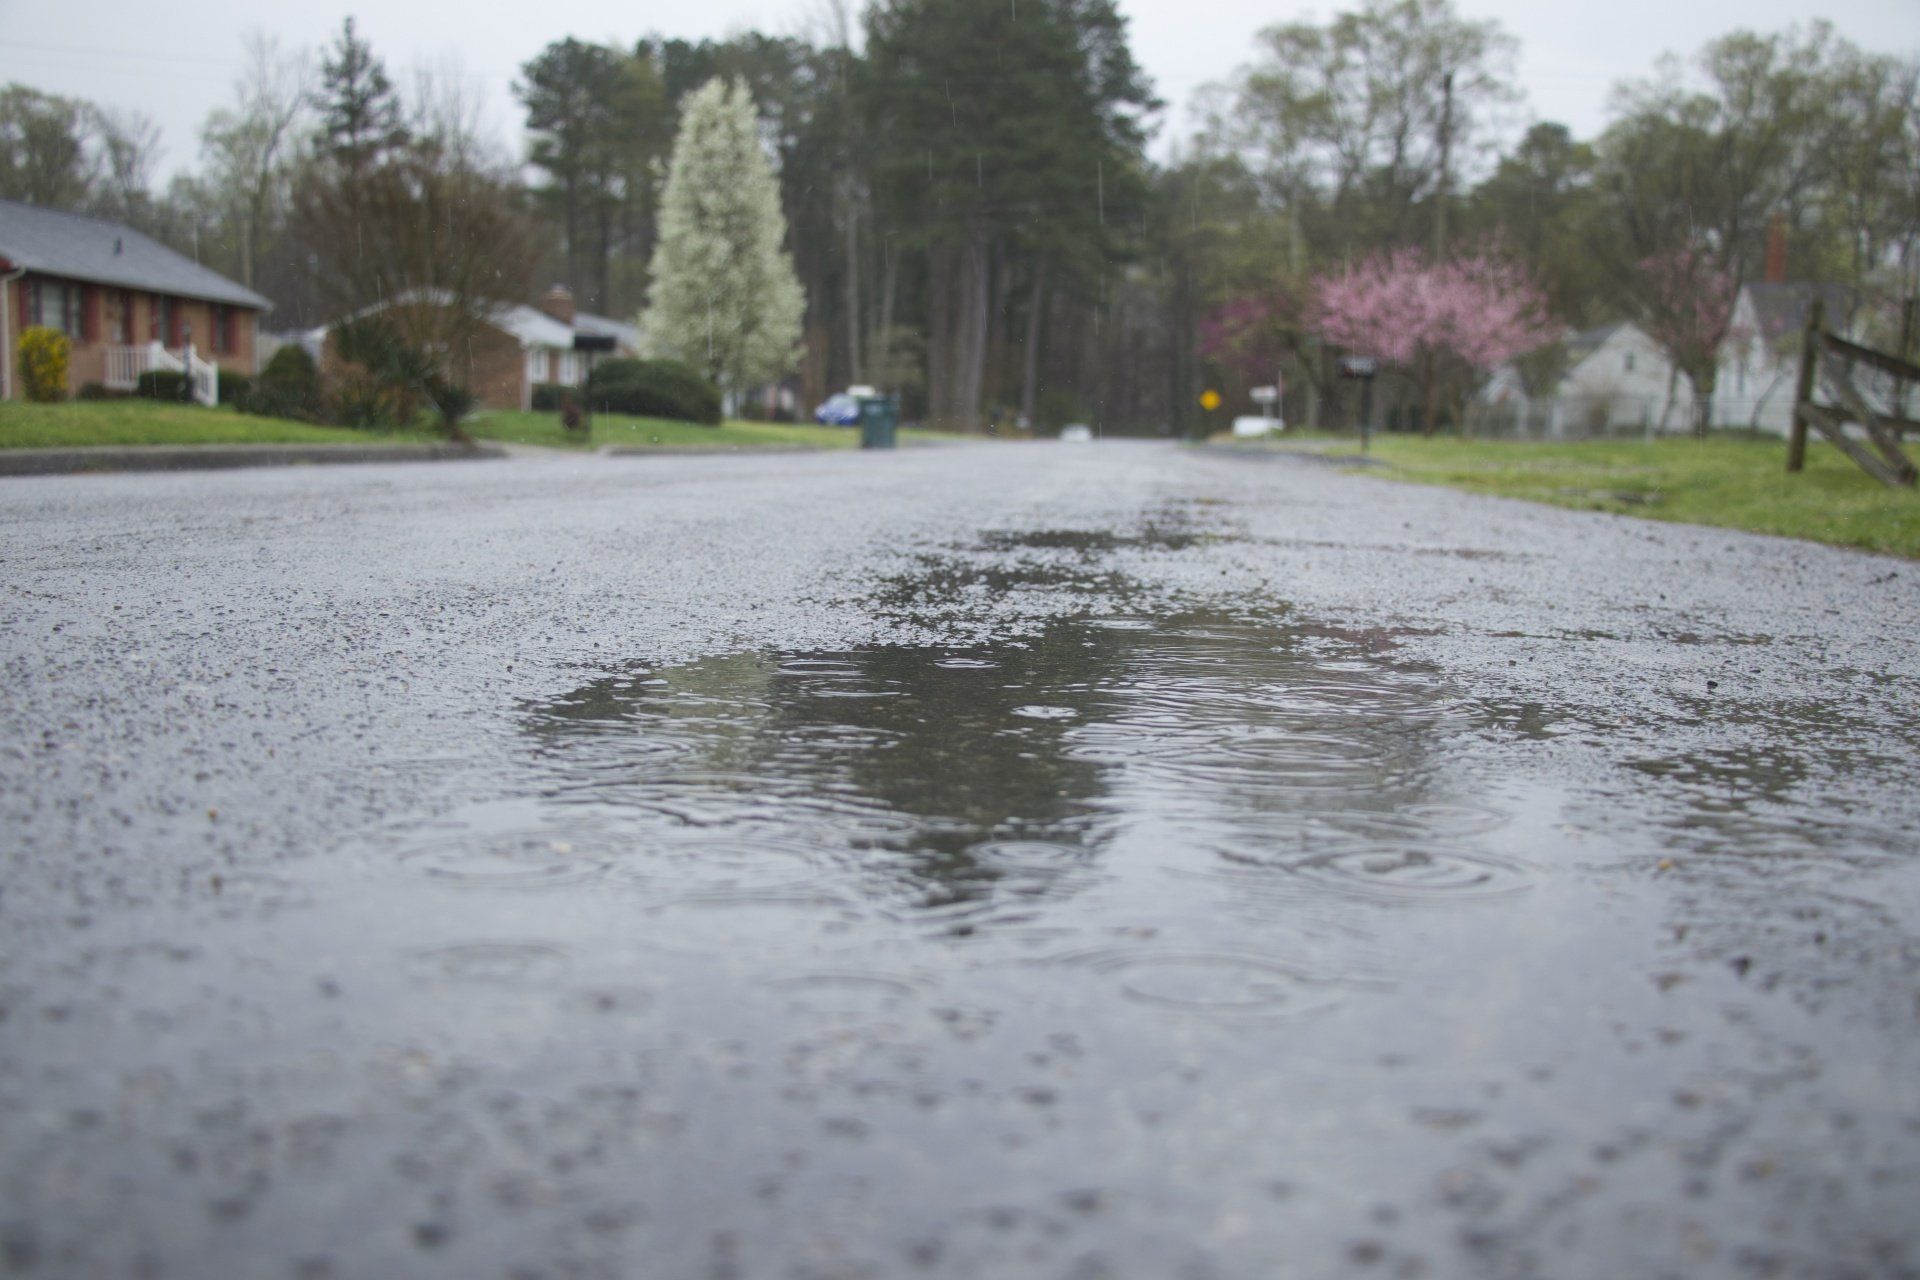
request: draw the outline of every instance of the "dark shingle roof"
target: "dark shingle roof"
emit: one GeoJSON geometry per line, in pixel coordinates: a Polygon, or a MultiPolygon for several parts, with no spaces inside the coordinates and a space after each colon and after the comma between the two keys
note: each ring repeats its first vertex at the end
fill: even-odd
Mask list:
{"type": "Polygon", "coordinates": [[[1588,329],[1570,336],[1566,343],[1570,355],[1577,361],[1600,347],[1617,331],[1624,326],[1624,322],[1615,322],[1588,329]]]}
{"type": "Polygon", "coordinates": [[[630,348],[638,349],[639,343],[638,328],[632,324],[606,317],[579,312],[574,317],[574,328],[581,332],[606,337],[611,337],[630,348]]]}
{"type": "Polygon", "coordinates": [[[270,300],[116,222],[0,199],[0,257],[36,272],[90,282],[269,310],[270,300]]]}

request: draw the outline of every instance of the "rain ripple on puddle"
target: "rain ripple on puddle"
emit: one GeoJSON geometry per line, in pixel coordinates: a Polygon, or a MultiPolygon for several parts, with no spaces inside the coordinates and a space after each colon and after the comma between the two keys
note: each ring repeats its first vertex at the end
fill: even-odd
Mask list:
{"type": "MultiPolygon", "coordinates": [[[[369,853],[426,885],[587,904],[626,924],[621,946],[725,962],[725,970],[820,1004],[826,995],[864,1007],[918,997],[854,975],[921,967],[937,947],[969,973],[1066,954],[1072,963],[1043,965],[1054,999],[1075,1003],[1103,990],[1130,1003],[1192,1013],[1287,1015],[1337,1004],[1378,979],[1378,939],[1399,927],[1385,904],[1486,902],[1527,891],[1544,873],[1499,845],[1506,813],[1446,779],[1450,734],[1466,731],[1462,708],[1436,673],[1323,625],[1298,629],[1228,613],[1110,614],[1061,623],[1003,645],[898,647],[822,653],[744,653],[679,665],[619,670],[519,713],[533,763],[527,798],[462,809],[371,843],[369,853]],[[1344,961],[1337,948],[1290,954],[1285,938],[1362,938],[1369,944],[1344,961]]],[[[416,962],[435,976],[492,982],[561,975],[566,958],[537,943],[457,946],[416,962]]]]}

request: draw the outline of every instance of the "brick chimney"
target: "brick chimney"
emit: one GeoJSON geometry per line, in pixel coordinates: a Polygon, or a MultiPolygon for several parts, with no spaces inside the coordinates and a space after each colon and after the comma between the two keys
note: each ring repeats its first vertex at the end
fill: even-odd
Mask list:
{"type": "Polygon", "coordinates": [[[1787,231],[1786,220],[1783,214],[1776,213],[1770,218],[1767,226],[1764,265],[1764,281],[1772,285],[1786,282],[1787,260],[1787,231]]]}
{"type": "Polygon", "coordinates": [[[556,283],[548,291],[538,306],[541,311],[565,325],[573,327],[576,311],[573,295],[565,285],[556,283]]]}

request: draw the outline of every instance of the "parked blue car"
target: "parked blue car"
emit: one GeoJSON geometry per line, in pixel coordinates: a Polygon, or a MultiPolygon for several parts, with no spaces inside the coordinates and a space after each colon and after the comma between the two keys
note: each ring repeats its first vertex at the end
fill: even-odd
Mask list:
{"type": "Polygon", "coordinates": [[[814,416],[817,422],[824,425],[854,426],[860,422],[860,408],[856,397],[846,393],[838,393],[831,396],[816,409],[814,416]]]}

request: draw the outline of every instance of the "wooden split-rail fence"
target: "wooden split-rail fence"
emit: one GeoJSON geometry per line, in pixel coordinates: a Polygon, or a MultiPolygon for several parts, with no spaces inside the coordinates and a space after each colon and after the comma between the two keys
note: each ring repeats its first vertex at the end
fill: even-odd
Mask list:
{"type": "Polygon", "coordinates": [[[1815,430],[1869,474],[1889,486],[1915,487],[1920,470],[1903,449],[1903,436],[1908,431],[1920,432],[1920,422],[1905,416],[1908,386],[1920,384],[1920,364],[1860,345],[1825,330],[1823,309],[1816,299],[1806,332],[1788,448],[1787,471],[1803,470],[1809,429],[1815,430]],[[1890,412],[1881,412],[1858,386],[1854,374],[1860,366],[1876,371],[1891,381],[1890,412]],[[1820,404],[1815,394],[1823,394],[1829,402],[1820,404]]]}

